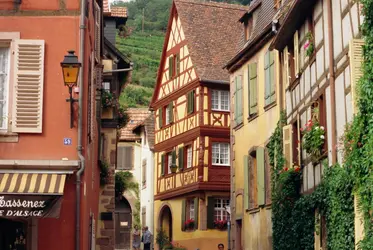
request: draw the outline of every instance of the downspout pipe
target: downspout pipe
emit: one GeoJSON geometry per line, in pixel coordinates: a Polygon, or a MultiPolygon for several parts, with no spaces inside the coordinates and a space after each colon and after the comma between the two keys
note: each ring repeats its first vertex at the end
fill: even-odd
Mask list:
{"type": "Polygon", "coordinates": [[[80,246],[81,238],[80,240],[81,224],[81,176],[84,172],[85,168],[85,158],[82,153],[82,146],[83,124],[83,110],[84,78],[85,46],[85,18],[86,0],[81,0],[80,22],[79,31],[80,35],[79,48],[79,56],[81,63],[81,69],[79,72],[79,82],[80,86],[79,101],[78,130],[78,134],[77,151],[80,162],[80,167],[76,174],[76,233],[75,250],[80,250],[80,246]]]}
{"type": "Polygon", "coordinates": [[[330,76],[329,78],[331,109],[331,127],[332,147],[331,151],[332,157],[332,164],[335,164],[337,162],[336,145],[336,112],[335,89],[335,83],[334,60],[333,30],[332,15],[332,4],[331,0],[327,0],[328,26],[329,51],[329,72],[330,76]]]}

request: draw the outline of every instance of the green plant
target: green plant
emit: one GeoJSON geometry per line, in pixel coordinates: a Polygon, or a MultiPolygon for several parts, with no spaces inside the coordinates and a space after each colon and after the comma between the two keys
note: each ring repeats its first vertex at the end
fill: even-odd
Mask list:
{"type": "Polygon", "coordinates": [[[108,108],[115,107],[117,106],[117,102],[115,96],[112,92],[106,90],[102,90],[101,95],[101,104],[103,109],[108,108]]]}
{"type": "Polygon", "coordinates": [[[309,57],[314,54],[314,49],[313,36],[311,32],[308,32],[306,36],[307,40],[304,46],[304,48],[306,52],[306,56],[309,57]]]}
{"type": "Polygon", "coordinates": [[[109,164],[105,161],[101,161],[99,162],[100,172],[100,185],[103,186],[107,184],[108,184],[109,178],[109,164]]]}
{"type": "Polygon", "coordinates": [[[157,245],[158,243],[159,249],[164,249],[167,245],[171,245],[169,239],[169,237],[168,237],[163,229],[158,229],[157,232],[156,241],[157,245]]]}
{"type": "Polygon", "coordinates": [[[303,132],[302,143],[302,147],[306,152],[308,154],[314,159],[312,160],[318,160],[321,155],[322,146],[324,145],[325,139],[325,134],[324,127],[319,125],[319,123],[315,120],[309,120],[306,125],[305,129],[301,128],[302,134],[303,132]]]}
{"type": "Polygon", "coordinates": [[[127,113],[125,108],[123,107],[119,107],[121,108],[118,108],[117,118],[118,122],[118,128],[120,128],[124,127],[127,123],[129,119],[129,117],[127,113]]]}

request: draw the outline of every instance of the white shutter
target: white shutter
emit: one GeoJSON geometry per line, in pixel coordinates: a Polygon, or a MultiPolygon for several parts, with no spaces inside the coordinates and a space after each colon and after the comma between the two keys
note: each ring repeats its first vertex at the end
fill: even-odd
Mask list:
{"type": "Polygon", "coordinates": [[[9,89],[9,62],[10,64],[9,55],[9,47],[0,47],[0,129],[6,130],[8,128],[7,123],[8,125],[8,111],[9,89]]]}
{"type": "Polygon", "coordinates": [[[285,87],[285,89],[289,87],[289,56],[288,47],[284,47],[286,48],[283,50],[284,58],[283,56],[284,60],[283,66],[284,64],[283,76],[285,87]]]}
{"type": "Polygon", "coordinates": [[[290,168],[292,167],[293,163],[292,164],[293,158],[293,151],[292,132],[292,125],[287,125],[283,127],[283,152],[286,160],[285,167],[290,168]]]}
{"type": "Polygon", "coordinates": [[[100,60],[100,56],[101,38],[101,10],[97,2],[94,2],[95,10],[95,58],[98,63],[100,60]]]}
{"type": "Polygon", "coordinates": [[[361,78],[363,74],[362,70],[363,56],[363,50],[364,40],[360,39],[352,39],[350,42],[349,48],[350,64],[351,89],[352,109],[353,113],[357,113],[356,96],[356,87],[360,78],[361,78]]]}
{"type": "Polygon", "coordinates": [[[44,40],[22,40],[14,40],[14,80],[13,91],[12,122],[12,132],[35,133],[42,133],[43,92],[44,70],[44,40]]]}
{"type": "Polygon", "coordinates": [[[299,42],[298,31],[296,31],[294,35],[294,58],[295,70],[295,74],[296,76],[299,72],[299,42]]]}

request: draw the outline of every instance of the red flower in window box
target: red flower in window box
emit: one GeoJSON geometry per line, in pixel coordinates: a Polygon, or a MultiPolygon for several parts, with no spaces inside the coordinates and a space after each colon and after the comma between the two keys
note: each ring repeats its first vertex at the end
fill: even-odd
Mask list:
{"type": "Polygon", "coordinates": [[[227,220],[215,220],[214,223],[214,228],[221,230],[226,230],[227,228],[227,220]]]}
{"type": "Polygon", "coordinates": [[[195,225],[195,223],[194,219],[187,219],[189,220],[185,221],[185,229],[188,230],[194,229],[195,225]]]}

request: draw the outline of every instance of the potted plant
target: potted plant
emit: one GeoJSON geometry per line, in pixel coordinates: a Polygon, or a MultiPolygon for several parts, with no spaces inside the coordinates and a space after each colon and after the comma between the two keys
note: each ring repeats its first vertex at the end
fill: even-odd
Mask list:
{"type": "Polygon", "coordinates": [[[120,128],[124,127],[127,123],[129,119],[128,115],[125,108],[121,107],[119,107],[117,112],[118,128],[120,128]]]}
{"type": "Polygon", "coordinates": [[[301,132],[303,133],[302,142],[302,148],[305,149],[306,153],[310,155],[315,160],[319,159],[321,155],[323,146],[325,141],[325,128],[322,126],[320,126],[318,121],[314,119],[315,120],[309,120],[306,125],[305,123],[305,129],[301,128],[301,132]]]}
{"type": "Polygon", "coordinates": [[[188,230],[193,230],[195,226],[195,222],[194,219],[187,219],[189,220],[185,221],[185,229],[188,230]]]}
{"type": "Polygon", "coordinates": [[[159,249],[168,249],[165,247],[169,247],[171,245],[168,237],[163,229],[158,229],[157,232],[156,241],[157,245],[158,243],[159,249]]]}
{"type": "Polygon", "coordinates": [[[215,220],[214,223],[214,228],[221,230],[226,230],[227,228],[227,220],[215,220]]]}
{"type": "Polygon", "coordinates": [[[307,40],[304,45],[304,49],[305,51],[306,57],[309,57],[313,55],[314,51],[314,49],[313,36],[311,32],[308,32],[306,36],[307,40]]]}
{"type": "Polygon", "coordinates": [[[105,90],[103,90],[101,94],[101,104],[103,109],[112,108],[110,107],[115,107],[117,104],[115,96],[112,92],[105,90]]]}

